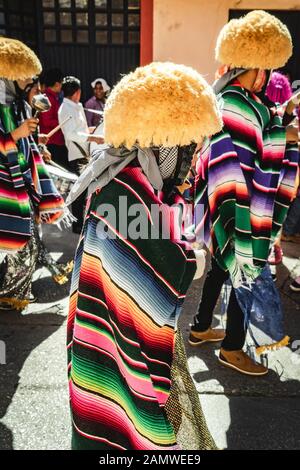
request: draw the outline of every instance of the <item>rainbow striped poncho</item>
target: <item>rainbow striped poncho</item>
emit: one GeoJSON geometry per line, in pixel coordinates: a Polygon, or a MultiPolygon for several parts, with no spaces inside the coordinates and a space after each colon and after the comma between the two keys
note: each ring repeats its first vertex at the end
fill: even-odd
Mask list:
{"type": "Polygon", "coordinates": [[[253,280],[260,274],[267,261],[270,248],[281,228],[293,196],[299,156],[297,146],[286,143],[285,129],[282,125],[280,117],[247,91],[237,82],[226,87],[218,96],[224,123],[223,130],[205,141],[199,158],[195,188],[196,236],[204,241],[223,270],[229,271],[234,287],[240,286],[242,279],[253,280]]]}
{"type": "Polygon", "coordinates": [[[168,212],[168,207],[156,193],[138,165],[133,162],[101,190],[93,194],[89,203],[83,231],[76,254],[71,291],[68,325],[69,378],[73,431],[73,449],[160,450],[177,448],[175,432],[164,410],[171,388],[171,367],[173,359],[177,322],[187,290],[194,276],[196,263],[193,251],[186,250],[185,246],[173,240],[171,227],[169,239],[163,239],[162,234],[151,212],[152,205],[162,207],[168,212]],[[146,221],[140,229],[149,233],[154,228],[159,236],[155,238],[132,237],[127,231],[134,219],[132,209],[138,206],[146,221]],[[103,203],[117,211],[115,221],[104,214],[103,203]],[[122,206],[122,200],[126,200],[131,216],[122,206]],[[101,236],[106,231],[107,237],[101,236]]]}
{"type": "Polygon", "coordinates": [[[13,105],[7,106],[0,104],[0,203],[1,207],[0,214],[0,251],[8,253],[21,250],[29,240],[32,234],[32,207],[37,215],[40,215],[43,221],[51,223],[55,221],[63,215],[64,201],[58,192],[46,169],[45,165],[32,136],[21,139],[16,145],[10,133],[17,126],[13,105]]]}

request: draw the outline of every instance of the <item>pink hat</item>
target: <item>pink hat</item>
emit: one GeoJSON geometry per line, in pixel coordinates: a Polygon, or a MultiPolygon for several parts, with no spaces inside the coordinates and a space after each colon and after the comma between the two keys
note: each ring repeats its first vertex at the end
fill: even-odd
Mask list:
{"type": "Polygon", "coordinates": [[[292,90],[290,82],[286,76],[278,72],[272,72],[270,80],[266,92],[267,96],[272,102],[282,104],[286,102],[290,98],[292,94],[292,90]]]}

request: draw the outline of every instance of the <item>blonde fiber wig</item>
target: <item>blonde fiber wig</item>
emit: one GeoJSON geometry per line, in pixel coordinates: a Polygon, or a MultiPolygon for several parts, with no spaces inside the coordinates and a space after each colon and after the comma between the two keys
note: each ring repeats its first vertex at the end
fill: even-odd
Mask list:
{"type": "Polygon", "coordinates": [[[25,80],[41,73],[42,69],[41,63],[33,51],[23,43],[14,39],[4,37],[0,37],[0,77],[10,80],[25,80]]]}
{"type": "Polygon", "coordinates": [[[275,69],[284,66],[292,54],[293,49],[291,36],[287,27],[278,19],[274,16],[262,10],[255,10],[240,18],[231,20],[222,29],[217,39],[216,52],[216,60],[223,64],[233,67],[240,67],[250,69],[275,69]]]}
{"type": "Polygon", "coordinates": [[[167,62],[155,62],[146,66],[138,68],[133,72],[123,77],[119,83],[115,86],[107,101],[104,114],[104,125],[105,141],[116,147],[123,146],[130,148],[137,143],[142,147],[158,146],[162,145],[166,147],[189,144],[193,141],[198,142],[204,137],[218,132],[222,127],[222,122],[213,91],[201,75],[192,68],[167,62]]]}

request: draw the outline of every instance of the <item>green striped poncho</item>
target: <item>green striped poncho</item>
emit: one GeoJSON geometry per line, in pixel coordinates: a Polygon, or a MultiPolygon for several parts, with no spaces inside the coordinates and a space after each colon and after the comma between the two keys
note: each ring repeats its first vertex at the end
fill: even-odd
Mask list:
{"type": "Polygon", "coordinates": [[[276,113],[269,109],[254,96],[241,87],[238,81],[223,90],[219,96],[224,124],[222,131],[205,141],[200,154],[197,170],[195,202],[196,232],[198,238],[203,239],[222,268],[229,271],[234,286],[239,286],[244,278],[255,279],[261,272],[267,261],[270,248],[282,225],[294,193],[294,187],[298,164],[298,147],[286,143],[285,129],[282,125],[281,119],[276,113]]]}

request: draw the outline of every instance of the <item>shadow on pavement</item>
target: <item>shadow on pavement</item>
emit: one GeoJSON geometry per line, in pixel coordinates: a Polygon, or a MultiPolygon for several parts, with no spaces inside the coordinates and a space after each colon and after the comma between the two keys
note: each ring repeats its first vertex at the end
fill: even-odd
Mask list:
{"type": "MultiPolygon", "coordinates": [[[[264,377],[251,377],[240,374],[221,365],[218,361],[219,347],[215,344],[204,344],[200,346],[191,346],[188,342],[190,327],[200,299],[203,280],[194,282],[187,296],[180,322],[180,326],[184,337],[187,355],[192,375],[199,393],[207,397],[212,406],[219,404],[220,412],[212,410],[216,422],[213,428],[224,427],[223,415],[229,412],[230,416],[226,422],[225,429],[228,449],[300,449],[300,405],[299,401],[300,389],[300,375],[293,372],[295,365],[291,364],[289,348],[270,354],[269,365],[273,369],[264,377]],[[221,408],[226,404],[226,410],[221,408]]],[[[297,304],[294,300],[282,295],[282,299],[285,316],[286,332],[293,338],[300,338],[300,312],[296,312],[297,304]]],[[[220,314],[220,304],[215,309],[214,326],[224,328],[224,323],[220,314]]]]}
{"type": "Polygon", "coordinates": [[[32,290],[33,294],[37,297],[39,304],[50,303],[58,303],[64,299],[69,296],[71,280],[71,273],[69,279],[69,280],[66,284],[62,285],[58,285],[58,284],[54,282],[50,276],[37,278],[32,285],[32,290]]]}
{"type": "MultiPolygon", "coordinates": [[[[67,318],[65,316],[49,313],[44,313],[40,315],[33,314],[23,315],[17,312],[13,311],[6,312],[0,311],[0,339],[5,342],[6,348],[6,364],[0,364],[0,420],[4,417],[18,387],[20,378],[20,372],[27,358],[34,349],[57,330],[67,318]]],[[[0,450],[13,449],[13,435],[11,430],[6,427],[4,423],[0,423],[0,450]]],[[[19,413],[22,414],[22,408],[19,413]]],[[[37,375],[40,372],[36,371],[37,375]]]]}

